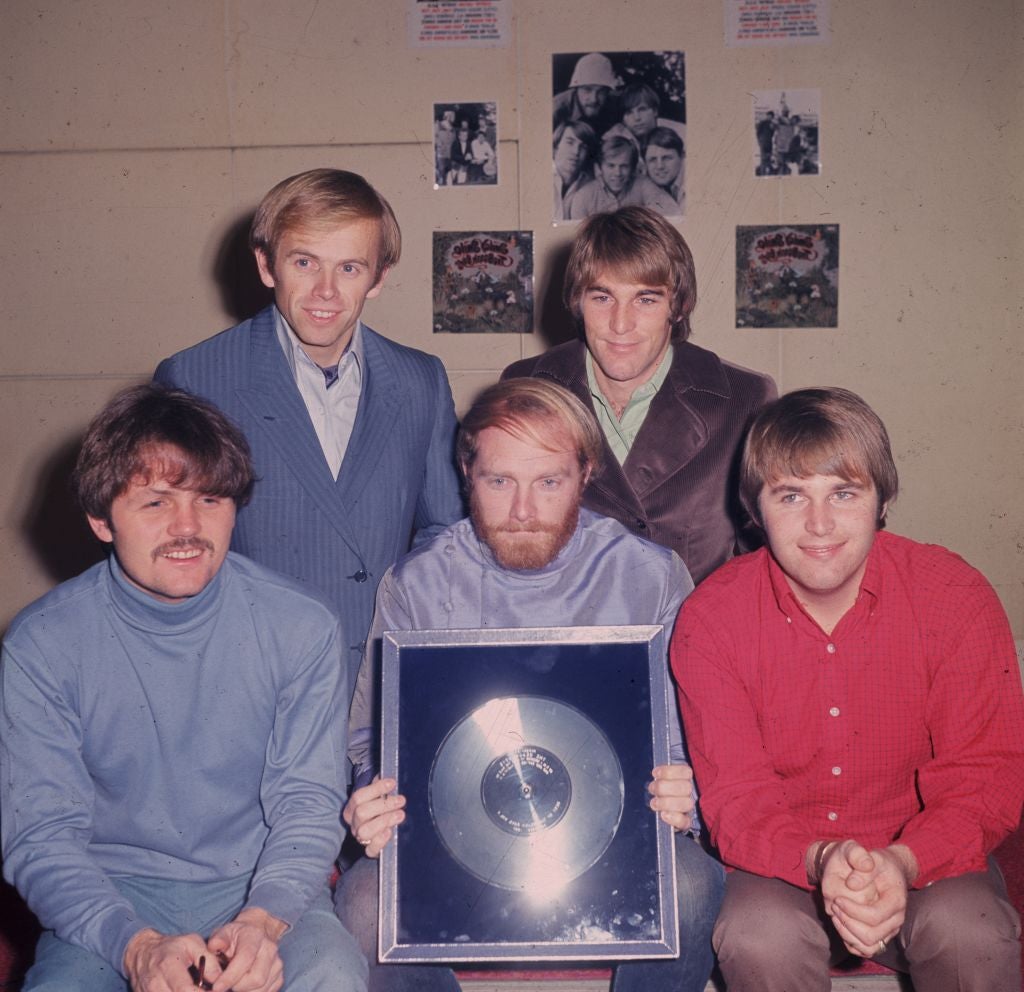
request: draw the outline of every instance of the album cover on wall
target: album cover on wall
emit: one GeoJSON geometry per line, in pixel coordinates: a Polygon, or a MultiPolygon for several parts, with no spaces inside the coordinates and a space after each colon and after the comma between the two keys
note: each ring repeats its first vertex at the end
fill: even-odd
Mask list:
{"type": "Polygon", "coordinates": [[[382,853],[380,955],[382,961],[567,960],[672,957],[678,953],[678,927],[672,830],[649,809],[646,787],[652,767],[667,763],[669,700],[662,628],[653,626],[390,632],[383,636],[382,701],[382,775],[395,778],[407,801],[406,818],[382,853]]]}
{"type": "Polygon", "coordinates": [[[767,226],[738,226],[736,230],[736,326],[760,328],[834,328],[838,325],[839,225],[790,224],[767,226]]]}
{"type": "Polygon", "coordinates": [[[530,333],[533,328],[533,236],[531,231],[434,231],[433,236],[433,333],[530,333]]]}

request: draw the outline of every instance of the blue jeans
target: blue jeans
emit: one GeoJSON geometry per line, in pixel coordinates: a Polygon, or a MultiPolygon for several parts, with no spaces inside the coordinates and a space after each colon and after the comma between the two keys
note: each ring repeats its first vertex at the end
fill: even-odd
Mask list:
{"type": "MultiPolygon", "coordinates": [[[[333,911],[327,886],[279,942],[279,950],[284,966],[285,992],[366,992],[367,965],[352,936],[343,929],[333,911]]],[[[113,880],[120,891],[133,903],[141,921],[164,934],[198,933],[204,937],[233,918],[243,906],[249,877],[214,883],[191,883],[152,879],[118,877],[113,880]]],[[[35,962],[26,977],[22,992],[127,992],[128,983],[111,963],[82,947],[66,942],[47,930],[37,944],[35,962]]]]}
{"type": "MultiPolygon", "coordinates": [[[[624,962],[616,966],[611,992],[703,992],[714,963],[711,935],[724,894],[724,871],[721,865],[704,851],[689,835],[676,834],[676,866],[680,923],[680,954],[678,959],[641,960],[624,962]]],[[[445,965],[377,963],[378,863],[364,857],[344,872],[336,890],[335,906],[342,923],[355,937],[369,962],[369,992],[459,992],[459,986],[452,971],[445,965]]]]}

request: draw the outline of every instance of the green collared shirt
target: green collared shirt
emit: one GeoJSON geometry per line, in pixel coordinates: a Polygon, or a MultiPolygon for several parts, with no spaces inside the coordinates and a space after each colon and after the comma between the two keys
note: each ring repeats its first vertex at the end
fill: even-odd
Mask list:
{"type": "Polygon", "coordinates": [[[673,349],[670,344],[661,362],[650,379],[634,390],[623,412],[621,419],[616,416],[612,407],[601,391],[595,376],[592,357],[588,349],[585,360],[588,385],[593,399],[598,422],[616,459],[623,464],[648,413],[655,395],[665,382],[672,363],[673,349]]]}

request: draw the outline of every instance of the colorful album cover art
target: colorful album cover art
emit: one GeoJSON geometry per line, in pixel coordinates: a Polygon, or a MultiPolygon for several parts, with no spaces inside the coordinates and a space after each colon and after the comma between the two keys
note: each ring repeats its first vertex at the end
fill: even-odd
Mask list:
{"type": "Polygon", "coordinates": [[[781,226],[738,226],[736,238],[736,327],[771,328],[798,327],[833,328],[837,326],[838,300],[839,225],[785,225],[781,226]]]}
{"type": "Polygon", "coordinates": [[[434,232],[433,251],[433,329],[435,333],[531,333],[533,326],[533,232],[513,231],[485,232],[434,232]]]}

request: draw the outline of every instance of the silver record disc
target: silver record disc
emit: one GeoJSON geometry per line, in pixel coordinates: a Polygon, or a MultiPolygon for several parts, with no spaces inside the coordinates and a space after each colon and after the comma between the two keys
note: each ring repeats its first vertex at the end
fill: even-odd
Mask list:
{"type": "Polygon", "coordinates": [[[437,833],[453,858],[470,873],[488,884],[535,893],[555,892],[588,869],[600,858],[616,834],[623,810],[624,788],[620,764],[604,732],[575,708],[550,698],[526,695],[492,699],[464,717],[448,732],[434,759],[428,789],[430,811],[437,833]]]}

